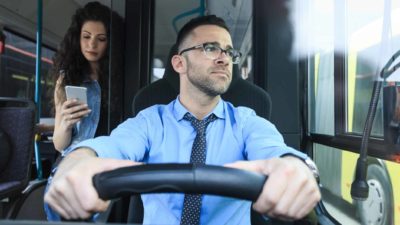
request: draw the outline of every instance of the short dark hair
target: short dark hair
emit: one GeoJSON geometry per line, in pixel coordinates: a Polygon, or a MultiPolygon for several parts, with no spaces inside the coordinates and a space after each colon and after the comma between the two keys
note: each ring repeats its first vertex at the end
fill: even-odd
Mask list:
{"type": "Polygon", "coordinates": [[[230,32],[228,27],[223,19],[214,15],[206,15],[208,16],[203,16],[194,18],[192,19],[181,28],[179,32],[177,37],[176,44],[179,48],[182,43],[189,34],[196,28],[203,25],[215,25],[220,27],[223,28],[229,32],[230,32]]]}

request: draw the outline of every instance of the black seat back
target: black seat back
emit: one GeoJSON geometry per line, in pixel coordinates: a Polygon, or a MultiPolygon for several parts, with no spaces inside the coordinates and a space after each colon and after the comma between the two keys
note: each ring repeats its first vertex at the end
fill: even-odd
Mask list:
{"type": "MultiPolygon", "coordinates": [[[[156,81],[141,89],[135,96],[133,100],[132,107],[132,112],[135,117],[137,113],[146,108],[156,104],[167,104],[173,100],[178,96],[179,92],[179,74],[174,70],[170,61],[169,61],[166,66],[163,78],[156,81]]],[[[176,46],[174,45],[171,49],[169,53],[168,59],[170,60],[178,51],[176,46]]]]}
{"type": "Polygon", "coordinates": [[[9,159],[6,165],[0,173],[0,199],[7,198],[11,198],[20,194],[22,191],[28,184],[30,177],[30,171],[33,154],[34,138],[35,110],[35,106],[33,102],[28,100],[12,98],[4,98],[0,97],[0,130],[6,134],[11,150],[9,159]]]}
{"type": "MultiPolygon", "coordinates": [[[[136,95],[133,101],[132,110],[134,116],[142,110],[156,104],[167,104],[176,98],[179,93],[179,87],[180,83],[179,78],[179,74],[174,70],[170,61],[173,55],[177,54],[178,51],[177,46],[173,45],[170,51],[167,64],[163,78],[141,89],[136,95]]],[[[222,95],[222,99],[231,103],[236,106],[245,106],[253,109],[260,116],[269,120],[271,113],[271,109],[272,105],[270,96],[265,90],[239,77],[239,72],[236,66],[234,67],[232,82],[227,92],[222,95]]]]}

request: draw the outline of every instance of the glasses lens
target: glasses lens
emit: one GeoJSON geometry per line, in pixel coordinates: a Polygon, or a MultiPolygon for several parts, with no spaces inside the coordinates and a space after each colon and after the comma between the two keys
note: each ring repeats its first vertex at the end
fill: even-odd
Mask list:
{"type": "Polygon", "coordinates": [[[214,59],[218,58],[221,52],[220,48],[219,48],[213,44],[205,44],[203,47],[205,53],[207,57],[212,58],[210,59],[214,59]]]}
{"type": "MultiPolygon", "coordinates": [[[[208,58],[213,59],[217,59],[221,54],[223,50],[220,47],[210,43],[206,43],[208,44],[204,44],[203,48],[205,53],[208,58]]],[[[225,50],[226,55],[230,57],[232,61],[233,64],[235,64],[239,63],[241,55],[240,52],[232,48],[230,49],[225,50]]]]}
{"type": "Polygon", "coordinates": [[[241,57],[241,53],[238,51],[234,49],[231,49],[227,51],[228,55],[231,57],[233,65],[234,64],[240,63],[239,62],[241,57]]]}

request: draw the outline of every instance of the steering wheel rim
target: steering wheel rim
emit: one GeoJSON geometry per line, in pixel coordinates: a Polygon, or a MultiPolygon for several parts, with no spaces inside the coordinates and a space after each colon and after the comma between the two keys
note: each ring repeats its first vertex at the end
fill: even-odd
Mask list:
{"type": "Polygon", "coordinates": [[[175,193],[216,195],[254,201],[256,201],[268,176],[248,171],[220,166],[208,165],[182,164],[172,163],[170,164],[148,164],[121,168],[97,174],[93,177],[93,184],[99,195],[103,200],[107,200],[131,195],[151,193],[175,193]]]}

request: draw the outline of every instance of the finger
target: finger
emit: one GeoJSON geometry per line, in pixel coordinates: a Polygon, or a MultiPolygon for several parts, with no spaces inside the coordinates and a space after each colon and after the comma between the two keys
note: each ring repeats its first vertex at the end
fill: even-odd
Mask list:
{"type": "Polygon", "coordinates": [[[274,213],[274,215],[278,214],[275,211],[275,207],[281,199],[283,194],[285,193],[288,183],[287,179],[282,179],[282,174],[278,173],[271,173],[263,187],[263,189],[260,195],[256,201],[253,205],[254,210],[255,210],[263,214],[269,214],[274,213]]]}
{"type": "MultiPolygon", "coordinates": [[[[93,214],[91,213],[98,212],[93,210],[94,207],[97,203],[95,201],[93,204],[94,206],[92,207],[85,207],[82,203],[82,201],[89,201],[86,199],[81,199],[82,197],[81,198],[82,193],[80,191],[78,192],[75,191],[70,195],[68,200],[69,200],[72,207],[75,211],[76,213],[74,219],[86,219],[88,218],[93,214]]],[[[79,186],[78,189],[77,189],[76,185],[72,183],[73,189],[77,190],[79,190],[79,186]]]]}
{"type": "Polygon", "coordinates": [[[59,185],[60,192],[63,192],[65,202],[58,201],[58,206],[60,206],[62,210],[57,211],[62,212],[68,216],[65,218],[88,218],[91,213],[104,211],[108,206],[109,202],[101,200],[93,186],[92,179],[93,175],[97,173],[125,166],[137,165],[137,163],[127,160],[117,160],[94,158],[89,160],[78,162],[74,167],[74,168],[62,174],[57,173],[52,185],[59,185]],[[68,207],[72,208],[74,213],[68,213],[68,207]]]}
{"type": "Polygon", "coordinates": [[[79,120],[83,118],[85,116],[89,114],[92,110],[90,109],[84,109],[82,110],[81,108],[81,110],[73,112],[67,116],[68,120],[73,120],[77,119],[79,120]]]}
{"type": "Polygon", "coordinates": [[[77,119],[81,119],[89,114],[91,111],[90,109],[85,109],[87,110],[83,110],[73,113],[75,114],[71,114],[72,116],[72,118],[77,119]]]}
{"type": "Polygon", "coordinates": [[[58,200],[60,204],[65,211],[67,215],[68,216],[63,218],[68,219],[74,219],[78,218],[78,214],[79,215],[77,211],[78,210],[77,207],[72,204],[71,203],[70,199],[71,199],[70,195],[66,195],[66,192],[57,192],[57,196],[54,197],[59,199],[58,200]]]}
{"type": "Polygon", "coordinates": [[[313,202],[314,201],[308,201],[301,210],[299,210],[297,217],[298,218],[303,218],[309,214],[316,206],[320,200],[320,196],[319,194],[319,198],[318,195],[314,197],[319,200],[317,200],[313,202]]]}
{"type": "Polygon", "coordinates": [[[63,107],[65,111],[66,110],[72,107],[83,104],[81,103],[76,99],[68,99],[63,103],[63,107]]]}
{"type": "MultiPolygon", "coordinates": [[[[227,167],[239,169],[255,172],[262,173],[264,172],[264,164],[266,160],[256,160],[252,161],[239,161],[232,163],[224,164],[225,167],[227,167]]],[[[269,174],[264,174],[267,175],[269,174]]]]}
{"type": "MultiPolygon", "coordinates": [[[[77,179],[73,184],[75,189],[81,191],[77,192],[77,198],[82,208],[87,212],[98,212],[105,211],[109,205],[109,201],[105,201],[99,198],[98,194],[92,183],[92,179],[86,179],[82,181],[77,179]],[[83,191],[81,189],[82,185],[83,186],[89,187],[83,191]],[[94,202],[90,200],[95,199],[94,202]]],[[[114,160],[111,159],[98,163],[99,167],[94,167],[92,172],[97,173],[117,169],[117,168],[130,166],[143,164],[127,160],[114,160]]]]}
{"type": "Polygon", "coordinates": [[[317,184],[313,184],[314,181],[308,183],[302,190],[303,193],[300,193],[294,201],[289,211],[294,217],[298,219],[302,218],[308,214],[316,205],[320,200],[321,198],[320,192],[317,184]]]}
{"type": "Polygon", "coordinates": [[[239,161],[234,163],[226,164],[224,166],[240,169],[261,173],[268,176],[268,178],[259,197],[253,205],[253,209],[263,214],[267,214],[276,218],[278,215],[274,210],[274,208],[279,201],[285,190],[287,185],[287,180],[281,180],[281,174],[271,173],[276,166],[279,166],[282,160],[278,158],[276,159],[265,160],[245,161],[239,161]]]}
{"type": "Polygon", "coordinates": [[[77,214],[74,210],[69,201],[69,192],[72,191],[65,188],[67,186],[64,180],[58,180],[56,183],[53,179],[53,182],[49,190],[49,194],[54,201],[58,203],[54,205],[54,209],[58,211],[62,216],[63,218],[67,219],[76,218],[77,214]]]}
{"type": "Polygon", "coordinates": [[[64,210],[62,206],[58,203],[59,201],[59,200],[56,196],[55,198],[51,192],[51,189],[49,189],[49,190],[45,195],[44,200],[49,206],[50,207],[62,217],[68,219],[69,219],[69,215],[66,210],[64,210]]]}
{"type": "MultiPolygon", "coordinates": [[[[282,199],[282,206],[285,207],[284,205],[285,203],[287,208],[288,206],[288,214],[294,217],[295,218],[299,216],[299,212],[303,209],[305,208],[305,204],[308,202],[315,202],[315,198],[313,196],[314,189],[312,184],[307,181],[303,182],[305,183],[300,183],[301,181],[300,182],[296,182],[301,188],[297,190],[293,188],[289,188],[288,194],[291,190],[293,192],[291,195],[289,194],[282,199]],[[297,194],[292,194],[295,193],[297,194]]],[[[308,211],[307,212],[312,209],[309,208],[304,211],[308,211]]],[[[301,218],[296,218],[299,219],[301,218]]]]}
{"type": "Polygon", "coordinates": [[[61,110],[62,114],[66,114],[70,113],[68,111],[68,109],[77,103],[74,102],[77,101],[73,99],[69,99],[68,101],[68,99],[62,103],[61,110]]]}
{"type": "Polygon", "coordinates": [[[66,216],[62,216],[66,219],[85,219],[90,217],[92,213],[91,212],[91,211],[86,210],[79,204],[79,200],[77,197],[76,193],[73,188],[70,188],[71,183],[74,179],[69,179],[69,176],[66,176],[66,179],[59,179],[55,181],[53,181],[53,189],[57,199],[61,208],[66,212],[66,216]]]}
{"type": "Polygon", "coordinates": [[[75,117],[85,114],[87,114],[88,109],[89,110],[91,109],[89,109],[87,104],[80,104],[75,106],[74,106],[68,109],[67,112],[70,114],[74,114],[75,116],[75,117]],[[83,114],[80,114],[81,113],[83,114]]]}
{"type": "Polygon", "coordinates": [[[268,179],[264,185],[261,193],[256,202],[253,204],[253,208],[257,211],[263,214],[269,214],[280,215],[281,213],[280,211],[276,211],[275,206],[280,202],[282,197],[286,191],[289,181],[288,177],[291,177],[296,171],[295,167],[291,165],[285,160],[281,158],[273,158],[268,160],[262,160],[246,162],[240,162],[235,165],[237,169],[238,168],[246,169],[262,173],[263,174],[268,175],[268,179]]]}
{"type": "MultiPolygon", "coordinates": [[[[76,113],[79,112],[74,109],[70,108],[66,108],[62,110],[61,109],[61,114],[63,118],[65,121],[69,121],[75,119],[80,119],[81,115],[76,113]]],[[[87,114],[85,110],[83,113],[86,114],[87,114]]]]}
{"type": "Polygon", "coordinates": [[[308,182],[308,178],[306,174],[302,173],[298,173],[294,167],[293,173],[286,177],[282,177],[282,179],[287,179],[287,185],[284,192],[281,198],[277,204],[273,209],[275,214],[279,216],[285,215],[286,217],[294,219],[298,213],[298,211],[302,208],[304,203],[303,201],[307,201],[307,195],[309,190],[305,190],[308,182]]]}

